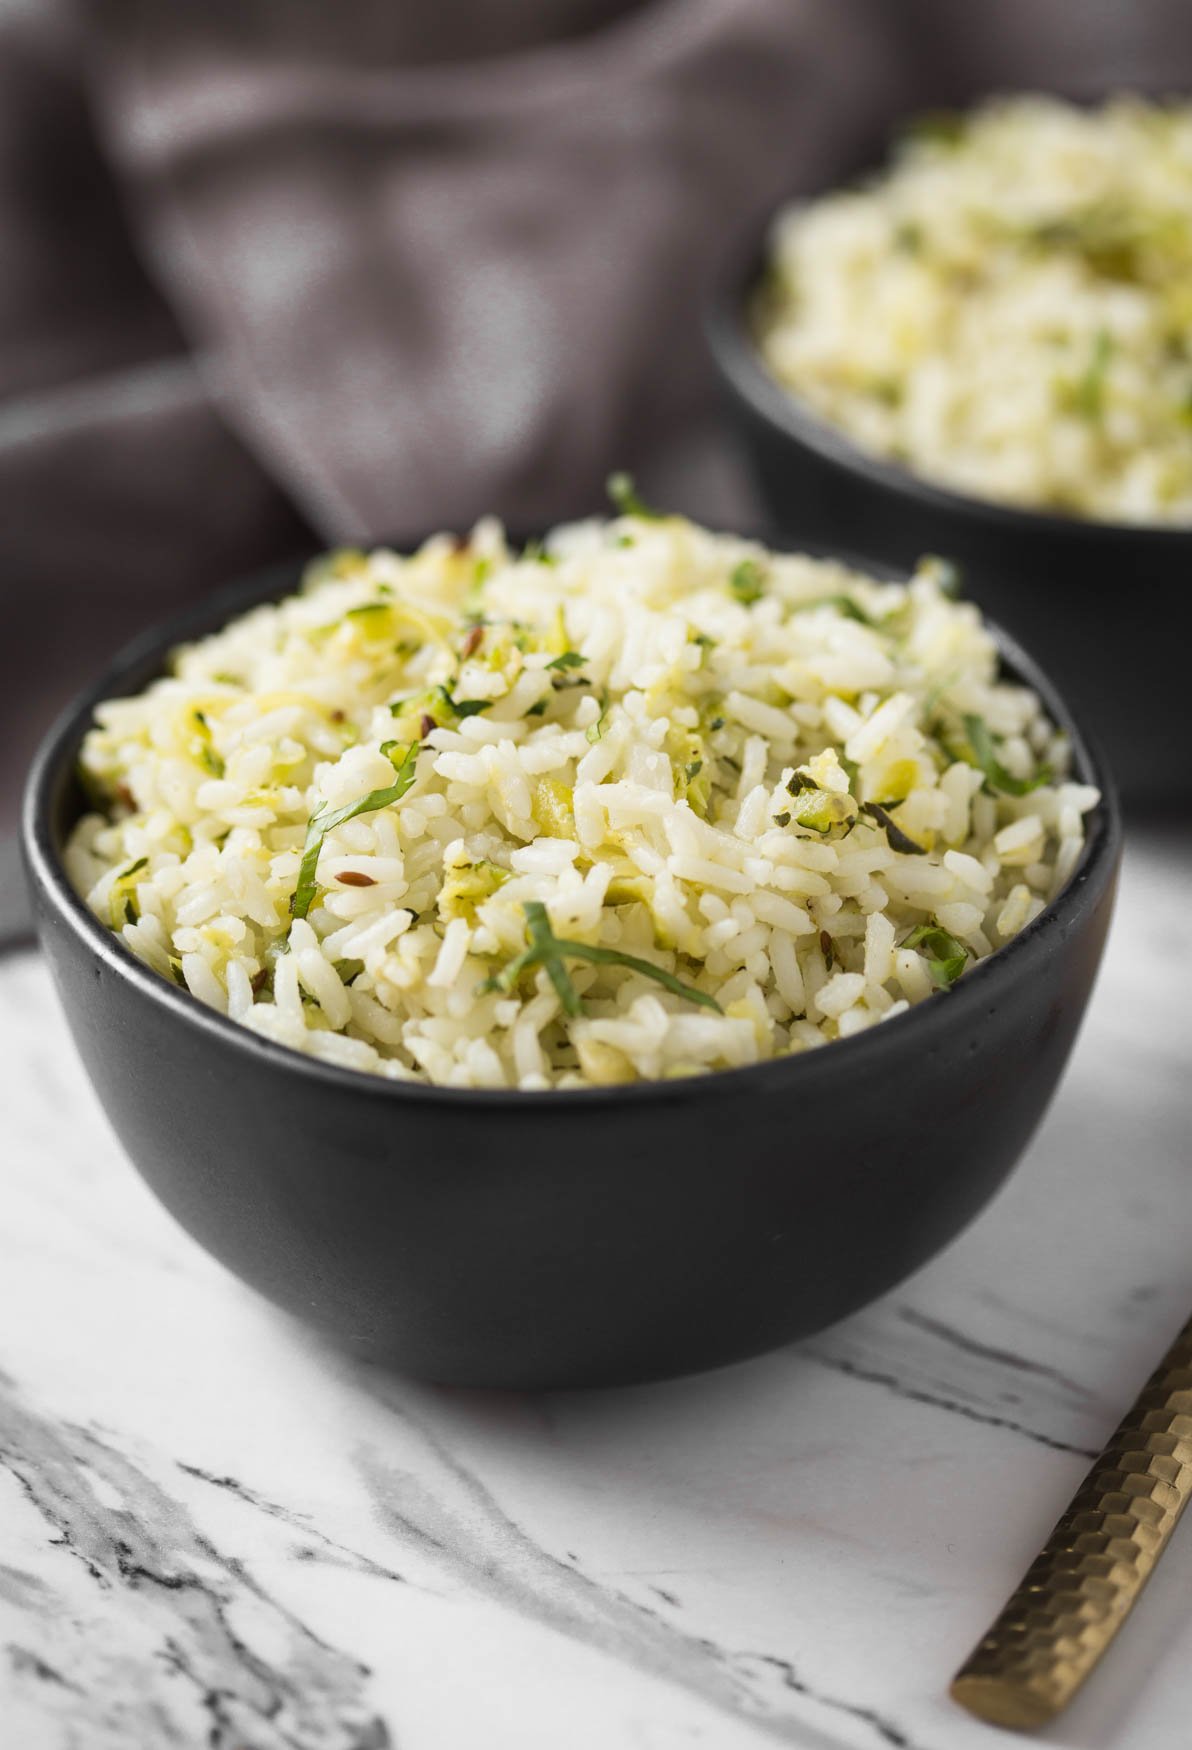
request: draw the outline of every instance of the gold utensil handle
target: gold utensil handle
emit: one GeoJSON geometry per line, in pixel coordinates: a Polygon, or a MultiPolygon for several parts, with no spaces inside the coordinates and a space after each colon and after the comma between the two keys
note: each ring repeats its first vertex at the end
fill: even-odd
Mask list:
{"type": "Polygon", "coordinates": [[[1143,1588],[1192,1493],[1192,1319],[1180,1333],[1107,1444],[1013,1596],[954,1679],[950,1693],[969,1711],[992,1724],[1024,1730],[1042,1726],[1068,1704],[1111,1642],[1143,1588]]]}

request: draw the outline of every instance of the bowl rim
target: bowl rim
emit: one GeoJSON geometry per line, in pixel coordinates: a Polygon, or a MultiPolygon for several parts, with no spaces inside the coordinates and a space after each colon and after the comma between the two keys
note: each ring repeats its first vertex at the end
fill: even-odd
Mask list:
{"type": "Polygon", "coordinates": [[[754,415],[782,437],[802,445],[826,461],[894,497],[919,501],[928,514],[1020,533],[1084,541],[1131,539],[1161,547],[1192,546],[1192,523],[1182,525],[1110,520],[986,499],[944,486],[892,459],[864,449],[838,427],[822,417],[768,369],[749,329],[748,304],[767,262],[771,233],[780,214],[790,206],[804,204],[816,195],[803,192],[777,204],[744,249],[739,249],[715,280],[704,303],[703,326],[708,346],[723,378],[754,415]]]}
{"type": "Polygon", "coordinates": [[[1119,862],[1123,832],[1117,785],[1096,741],[1079,726],[1052,682],[1014,639],[986,617],[1004,669],[1037,692],[1052,721],[1069,735],[1074,777],[1099,788],[1101,801],[1086,818],[1086,843],[1066,885],[1030,924],[963,975],[957,984],[858,1034],[810,1051],[685,1077],[566,1089],[460,1088],[419,1080],[400,1080],[334,1064],[257,1035],[152,970],[94,916],[71,884],[58,847],[54,818],[97,705],[106,699],[134,695],[158,676],[173,648],[221,629],[233,617],[292,593],[301,578],[304,561],[290,559],[213,592],[130,641],[59,715],[38,746],[26,783],[21,808],[22,851],[41,937],[41,905],[50,907],[83,948],[132,989],[181,1023],[275,1071],[301,1076],[367,1098],[514,1111],[686,1101],[702,1093],[746,1096],[771,1090],[784,1080],[835,1071],[847,1076],[878,1052],[896,1050],[910,1028],[927,1043],[933,1035],[946,1035],[1029,964],[1056,928],[1066,935],[1111,885],[1119,862]]]}

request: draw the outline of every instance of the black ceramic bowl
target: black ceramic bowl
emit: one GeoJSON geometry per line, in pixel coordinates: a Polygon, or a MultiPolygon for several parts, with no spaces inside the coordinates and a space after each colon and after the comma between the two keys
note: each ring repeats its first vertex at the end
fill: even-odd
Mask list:
{"type": "Polygon", "coordinates": [[[355,1349],[432,1380],[519,1387],[625,1382],[724,1364],[818,1329],[883,1293],[949,1241],[998,1188],[1031,1137],[1062,1072],[1094,981],[1111,909],[1122,832],[1112,786],[1049,683],[1008,639],[1003,658],[1072,733],[1077,773],[1105,790],[1078,873],[1062,896],[1005,948],[967,974],[954,989],[866,1033],[796,1058],[684,1080],[568,1092],[485,1092],[396,1083],[331,1067],[262,1040],[148,970],[84,908],[64,874],[59,851],[83,805],[74,774],[80,744],[99,699],[138,692],[160,672],[171,646],[218,629],[234,613],[294,587],[293,569],[230,590],[131,647],[59,722],[40,750],[25,794],[24,845],[40,936],[81,1056],[118,1135],[149,1186],[193,1237],[263,1295],[355,1349]]]}
{"type": "Polygon", "coordinates": [[[971,498],[933,484],[896,463],[865,452],[786,390],[766,368],[750,334],[747,309],[766,257],[756,246],[723,277],[708,307],[706,329],[731,414],[746,450],[763,502],[782,533],[829,549],[846,549],[905,571],[923,552],[947,555],[962,566],[966,593],[1023,642],[1060,686],[1075,714],[1100,740],[1129,803],[1166,810],[1192,805],[1192,764],[1186,752],[1190,727],[1184,629],[1192,600],[1192,529],[1111,523],[1024,509],[971,498]]]}

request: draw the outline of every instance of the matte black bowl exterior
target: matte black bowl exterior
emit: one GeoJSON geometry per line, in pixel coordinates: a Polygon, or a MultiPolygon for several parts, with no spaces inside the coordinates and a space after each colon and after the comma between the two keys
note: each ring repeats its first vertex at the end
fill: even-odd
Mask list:
{"type": "MultiPolygon", "coordinates": [[[[177,642],[218,629],[232,613],[294,586],[292,571],[226,593],[132,648],[58,724],[42,747],[27,788],[23,838],[41,940],[88,1074],[133,1162],[165,1206],[202,1245],[265,1296],[354,1348],[431,1380],[518,1387],[626,1382],[728,1363],[820,1328],[885,1292],[950,1240],[997,1190],[1035,1129],[1067,1060],[1097,969],[1112,905],[1121,833],[1112,789],[1092,820],[1089,846],[1069,890],[1012,943],[966,975],[954,990],[864,1034],[793,1059],[703,1077],[609,1090],[532,1093],[446,1090],[341,1071],[256,1038],[147,969],[89,914],[64,877],[59,850],[81,807],[73,768],[97,700],[141,690],[177,642]]],[[[1005,657],[1067,724],[1065,709],[1028,659],[1006,641],[1005,657]]],[[[1078,772],[1104,786],[1098,760],[1074,732],[1078,772]]]]}
{"type": "Polygon", "coordinates": [[[1192,765],[1186,749],[1191,726],[1184,629],[1192,623],[1192,529],[1114,524],[998,505],[936,487],[897,464],[866,453],[792,397],[765,368],[748,331],[745,308],[762,262],[757,252],[724,280],[708,311],[707,332],[734,419],[767,509],[784,534],[831,550],[843,549],[905,571],[925,552],[947,555],[963,567],[965,593],[1023,642],[1061,689],[1077,719],[1096,734],[1129,801],[1167,809],[1192,802],[1192,765]]]}

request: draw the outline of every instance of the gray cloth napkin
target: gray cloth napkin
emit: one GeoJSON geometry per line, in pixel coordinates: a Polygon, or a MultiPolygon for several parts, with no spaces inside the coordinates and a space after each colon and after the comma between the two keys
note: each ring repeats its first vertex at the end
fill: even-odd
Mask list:
{"type": "Polygon", "coordinates": [[[892,115],[908,93],[880,6],[853,0],[671,0],[598,8],[589,0],[399,7],[347,0],[330,9],[264,4],[177,9],[122,0],[105,8],[96,80],[106,144],[135,198],[158,280],[209,363],[243,436],[330,536],[357,536],[466,520],[494,508],[523,527],[595,505],[611,460],[638,465],[707,406],[708,377],[699,336],[699,298],[724,251],[795,185],[826,175],[876,117],[892,115]],[[504,26],[520,40],[494,54],[504,26]]]}

